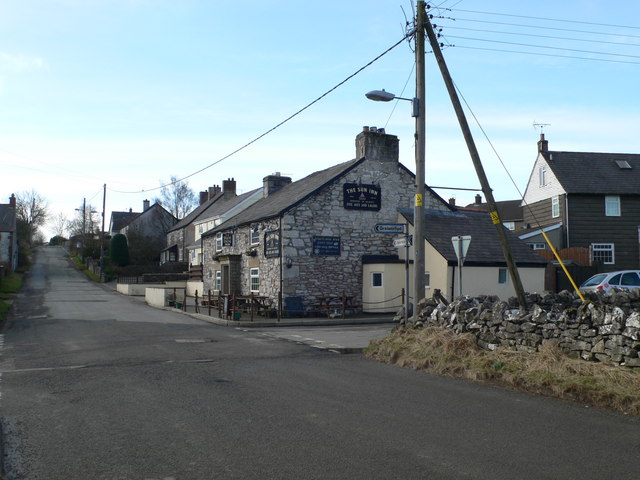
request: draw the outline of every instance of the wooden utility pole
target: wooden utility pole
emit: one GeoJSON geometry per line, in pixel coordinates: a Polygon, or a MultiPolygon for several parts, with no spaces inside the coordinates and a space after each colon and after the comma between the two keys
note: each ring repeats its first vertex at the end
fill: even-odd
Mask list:
{"type": "Polygon", "coordinates": [[[104,257],[104,253],[105,221],[106,195],[106,182],[103,186],[103,200],[102,219],[102,223],[100,237],[100,274],[101,280],[103,279],[104,257]]]}
{"type": "Polygon", "coordinates": [[[425,60],[425,27],[427,19],[424,1],[417,1],[417,9],[415,39],[416,43],[415,50],[416,72],[416,96],[418,104],[418,114],[416,118],[415,145],[416,159],[416,189],[414,211],[414,284],[413,323],[418,322],[418,304],[425,296],[425,284],[424,280],[425,270],[425,238],[424,215],[425,179],[425,133],[426,129],[425,60]]]}
{"type": "Polygon", "coordinates": [[[430,22],[427,18],[425,24],[426,32],[432,49],[435,56],[446,86],[462,131],[483,192],[490,208],[490,215],[495,226],[502,249],[521,309],[526,309],[526,301],[519,273],[509,247],[505,229],[499,217],[492,191],[485,173],[463,109],[440,48],[437,37],[430,22]]]}

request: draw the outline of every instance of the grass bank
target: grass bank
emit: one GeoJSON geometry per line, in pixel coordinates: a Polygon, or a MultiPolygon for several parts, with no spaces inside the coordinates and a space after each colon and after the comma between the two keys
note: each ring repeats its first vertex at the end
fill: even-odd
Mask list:
{"type": "Polygon", "coordinates": [[[0,281],[0,323],[4,321],[8,312],[11,307],[13,299],[20,290],[21,288],[24,274],[20,273],[12,273],[0,281]]]}
{"type": "Polygon", "coordinates": [[[76,255],[70,255],[71,259],[75,267],[79,270],[84,273],[92,280],[96,282],[100,282],[100,278],[92,272],[87,269],[86,268],[81,258],[76,255]]]}
{"type": "Polygon", "coordinates": [[[546,343],[538,353],[516,352],[500,348],[493,351],[480,350],[471,335],[459,335],[450,330],[437,327],[428,327],[422,329],[400,328],[383,338],[373,341],[365,350],[365,356],[371,359],[440,375],[453,377],[498,386],[512,390],[542,395],[625,414],[640,416],[640,370],[589,362],[568,357],[555,345],[546,343]]]}

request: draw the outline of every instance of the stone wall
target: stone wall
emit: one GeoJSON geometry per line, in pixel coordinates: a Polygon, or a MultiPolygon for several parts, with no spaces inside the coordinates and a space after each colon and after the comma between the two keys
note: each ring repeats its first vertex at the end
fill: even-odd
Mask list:
{"type": "Polygon", "coordinates": [[[629,291],[613,291],[609,294],[595,293],[586,295],[587,301],[583,303],[575,294],[565,291],[558,294],[548,293],[527,295],[528,311],[520,312],[515,297],[505,302],[489,296],[473,297],[462,297],[447,305],[428,298],[422,305],[417,326],[432,325],[450,328],[459,333],[472,333],[481,348],[491,350],[501,347],[522,351],[533,352],[546,342],[556,342],[564,351],[586,360],[599,361],[640,368],[640,289],[629,291]]]}

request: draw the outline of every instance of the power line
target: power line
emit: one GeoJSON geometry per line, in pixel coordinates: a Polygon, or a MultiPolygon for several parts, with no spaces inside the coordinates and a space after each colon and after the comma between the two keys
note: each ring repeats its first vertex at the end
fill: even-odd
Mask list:
{"type": "Polygon", "coordinates": [[[536,29],[571,32],[578,33],[584,33],[594,35],[613,36],[617,37],[621,36],[633,38],[640,38],[640,35],[621,34],[618,32],[614,33],[610,33],[593,31],[570,29],[527,24],[522,24],[502,22],[475,19],[463,18],[451,18],[440,16],[435,16],[432,18],[438,18],[444,20],[463,21],[487,24],[529,28],[536,29]]]}
{"type": "Polygon", "coordinates": [[[116,193],[129,194],[136,194],[158,190],[185,180],[198,174],[220,163],[250,146],[294,118],[331,93],[360,73],[406,40],[414,32],[409,32],[400,40],[369,62],[329,90],[276,125],[252,140],[223,157],[204,167],[192,173],[174,181],[161,186],[148,189],[144,189],[136,191],[122,191],[110,189],[109,190],[116,193]]]}
{"type": "Polygon", "coordinates": [[[452,45],[458,48],[472,49],[474,50],[498,52],[532,55],[549,57],[570,59],[594,61],[639,65],[640,65],[640,62],[617,60],[602,58],[595,58],[574,56],[535,52],[529,52],[514,50],[500,49],[476,47],[460,45],[452,45]]]}
{"type": "Polygon", "coordinates": [[[489,15],[503,16],[536,20],[552,21],[557,22],[570,23],[601,26],[617,28],[624,28],[640,30],[640,27],[627,25],[605,24],[598,22],[590,22],[573,20],[544,17],[529,16],[494,12],[489,12],[469,10],[451,8],[447,8],[448,11],[456,11],[468,13],[473,13],[489,15]]]}
{"type": "Polygon", "coordinates": [[[580,53],[586,53],[600,55],[605,55],[618,57],[635,58],[640,59],[640,56],[636,55],[619,54],[615,53],[602,52],[567,48],[550,46],[530,44],[503,41],[469,37],[465,37],[448,35],[447,38],[455,38],[464,40],[468,40],[485,42],[503,44],[536,48],[566,51],[580,53]]]}
{"type": "Polygon", "coordinates": [[[618,42],[571,37],[563,37],[535,34],[531,34],[516,32],[511,32],[492,30],[479,29],[469,28],[447,25],[447,29],[461,30],[485,33],[490,33],[502,35],[510,35],[543,38],[555,40],[564,40],[573,41],[616,45],[636,47],[640,47],[640,44],[633,44],[622,42],[618,42]]]}

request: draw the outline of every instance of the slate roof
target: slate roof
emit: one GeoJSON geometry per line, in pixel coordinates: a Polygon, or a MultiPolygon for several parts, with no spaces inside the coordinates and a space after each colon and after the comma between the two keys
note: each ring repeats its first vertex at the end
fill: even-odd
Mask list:
{"type": "Polygon", "coordinates": [[[300,180],[286,185],[279,190],[258,201],[250,208],[229,219],[218,226],[203,234],[204,237],[233,226],[243,225],[278,216],[307,198],[338,177],[346,173],[364,160],[364,158],[359,160],[353,160],[339,164],[324,170],[315,172],[300,180]]]}
{"type": "MultiPolygon", "coordinates": [[[[464,266],[506,266],[506,264],[496,229],[488,213],[470,211],[442,212],[428,209],[425,213],[425,239],[447,260],[449,265],[457,265],[457,259],[450,237],[460,235],[472,235],[464,266]]],[[[513,258],[519,267],[544,267],[548,262],[538,255],[528,246],[510,231],[505,229],[513,258]]],[[[399,212],[413,225],[413,210],[403,209],[399,212]]]]}
{"type": "MultiPolygon", "coordinates": [[[[201,236],[208,236],[231,227],[245,225],[271,218],[277,217],[299,204],[319,191],[363,162],[366,158],[351,160],[311,174],[304,178],[286,185],[277,191],[257,202],[250,208],[233,217],[205,233],[201,236]]],[[[435,198],[439,199],[447,208],[453,208],[427,185],[426,190],[435,198]]],[[[399,163],[400,167],[406,170],[412,176],[416,176],[403,165],[399,163]]]]}
{"type": "Polygon", "coordinates": [[[11,232],[15,231],[16,225],[16,219],[15,217],[16,213],[16,209],[8,204],[0,204],[0,232],[11,232]]]}
{"type": "MultiPolygon", "coordinates": [[[[502,221],[523,221],[523,213],[522,200],[509,200],[507,201],[497,201],[496,204],[497,210],[502,221]]],[[[486,212],[490,211],[489,205],[486,203],[474,204],[466,205],[466,209],[474,209],[486,212]]]]}
{"type": "Polygon", "coordinates": [[[640,154],[591,153],[575,152],[549,151],[542,154],[556,177],[566,192],[570,194],[636,194],[640,193],[640,154]],[[632,167],[629,169],[621,169],[615,161],[626,161],[632,167]]]}
{"type": "Polygon", "coordinates": [[[141,214],[138,212],[126,212],[114,211],[111,215],[111,232],[119,232],[133,220],[141,214]]]}
{"type": "Polygon", "coordinates": [[[197,220],[209,218],[221,215],[243,202],[261,189],[255,189],[248,192],[230,197],[225,202],[224,195],[222,192],[206,202],[200,205],[168,231],[172,231],[184,228],[197,220]]]}

